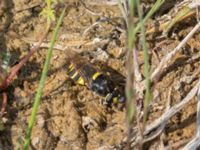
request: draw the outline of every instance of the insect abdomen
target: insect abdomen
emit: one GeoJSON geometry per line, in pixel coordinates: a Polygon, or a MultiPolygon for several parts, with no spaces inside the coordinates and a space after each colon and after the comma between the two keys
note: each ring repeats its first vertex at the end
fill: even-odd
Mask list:
{"type": "Polygon", "coordinates": [[[67,72],[69,77],[77,83],[83,85],[85,85],[85,83],[84,79],[79,71],[77,71],[77,70],[74,66],[73,64],[69,64],[71,65],[67,66],[67,71],[69,72],[67,72]]]}
{"type": "Polygon", "coordinates": [[[82,64],[80,67],[76,66],[72,63],[67,67],[68,69],[68,73],[69,77],[75,81],[77,83],[82,85],[86,85],[89,89],[104,97],[105,99],[109,104],[112,103],[124,102],[125,98],[123,93],[118,89],[108,76],[97,70],[96,68],[89,64],[82,64]]]}

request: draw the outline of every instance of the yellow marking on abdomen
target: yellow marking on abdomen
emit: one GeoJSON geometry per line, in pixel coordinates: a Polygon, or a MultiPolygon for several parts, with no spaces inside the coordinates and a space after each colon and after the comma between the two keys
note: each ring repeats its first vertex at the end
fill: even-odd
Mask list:
{"type": "Polygon", "coordinates": [[[97,72],[92,76],[92,79],[95,80],[98,76],[102,74],[103,73],[97,72]]]}
{"type": "Polygon", "coordinates": [[[77,70],[71,77],[73,80],[78,74],[77,70]]]}
{"type": "Polygon", "coordinates": [[[81,85],[85,85],[84,79],[81,77],[80,76],[76,82],[81,85]]]}
{"type": "Polygon", "coordinates": [[[72,71],[74,68],[73,64],[70,64],[68,68],[69,68],[69,71],[72,71]]]}

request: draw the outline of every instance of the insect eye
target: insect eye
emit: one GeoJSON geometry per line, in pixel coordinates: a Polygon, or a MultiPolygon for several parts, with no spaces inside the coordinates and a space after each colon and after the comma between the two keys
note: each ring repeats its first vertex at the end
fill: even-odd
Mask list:
{"type": "Polygon", "coordinates": [[[125,97],[123,96],[121,96],[118,100],[119,103],[121,103],[125,102],[125,97]]]}

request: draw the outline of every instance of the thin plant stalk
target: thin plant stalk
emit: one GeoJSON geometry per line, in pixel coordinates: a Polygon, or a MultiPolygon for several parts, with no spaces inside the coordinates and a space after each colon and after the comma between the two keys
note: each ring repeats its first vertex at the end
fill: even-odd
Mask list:
{"type": "Polygon", "coordinates": [[[46,25],[47,25],[46,29],[50,28],[51,22],[54,21],[55,21],[55,12],[52,8],[53,3],[54,4],[57,4],[57,0],[45,0],[46,4],[46,5],[45,9],[44,7],[41,13],[40,14],[40,15],[45,17],[47,22],[46,25]]]}
{"type": "MultiPolygon", "coordinates": [[[[128,49],[132,51],[135,46],[136,36],[136,35],[140,28],[141,32],[145,32],[144,27],[144,25],[149,18],[154,14],[165,1],[166,0],[157,0],[156,2],[151,9],[147,14],[143,20],[141,17],[139,23],[138,23],[135,28],[135,24],[133,20],[134,16],[135,1],[131,0],[130,2],[129,0],[129,6],[130,12],[128,20],[128,49]],[[143,25],[143,29],[141,29],[141,28],[143,25]]],[[[131,89],[134,91],[131,85],[130,84],[134,85],[133,80],[134,77],[133,76],[131,80],[131,75],[128,75],[127,76],[127,84],[126,88],[127,102],[127,114],[129,124],[132,120],[133,122],[134,115],[135,117],[136,106],[132,107],[134,106],[130,105],[131,99],[135,96],[134,95],[133,92],[131,95],[131,89]],[[131,96],[132,98],[130,98],[131,96]]],[[[146,90],[147,90],[145,94],[145,106],[147,106],[149,102],[151,97],[150,86],[150,81],[149,77],[150,75],[148,69],[149,71],[150,65],[147,63],[149,63],[149,59],[148,52],[146,44],[143,44],[144,53],[145,67],[145,77],[147,78],[146,85],[146,90]]],[[[143,34],[142,43],[146,43],[145,34],[143,34]]],[[[128,73],[129,74],[130,70],[132,70],[132,67],[127,67],[128,73]]],[[[132,60],[129,59],[127,64],[130,65],[130,62],[128,62],[132,60]]],[[[129,58],[130,58],[130,56],[126,57],[129,58]]],[[[129,52],[128,54],[130,54],[129,52]]],[[[134,60],[133,61],[134,63],[134,60]]]]}
{"type": "Polygon", "coordinates": [[[134,117],[136,113],[136,109],[134,99],[134,73],[133,62],[134,64],[133,57],[133,50],[135,46],[135,34],[133,33],[134,25],[134,6],[135,5],[133,1],[132,1],[128,4],[130,4],[131,13],[129,14],[128,23],[128,45],[127,60],[126,67],[128,71],[127,76],[126,87],[127,105],[127,118],[129,126],[131,124],[133,123],[134,117]]]}
{"type": "Polygon", "coordinates": [[[142,26],[142,24],[145,24],[148,19],[156,12],[165,1],[166,0],[157,0],[156,3],[155,3],[147,14],[142,21],[140,21],[134,29],[134,34],[136,34],[142,26]]]}
{"type": "Polygon", "coordinates": [[[125,8],[124,9],[122,0],[116,0],[118,1],[118,5],[120,9],[124,19],[125,19],[126,25],[128,26],[127,14],[125,8]]]}
{"type": "Polygon", "coordinates": [[[130,139],[132,126],[136,113],[136,105],[134,87],[134,79],[135,81],[134,74],[134,70],[133,65],[134,67],[133,54],[133,50],[135,46],[135,42],[136,38],[133,32],[135,30],[133,30],[135,25],[134,18],[134,11],[133,11],[135,7],[133,6],[135,5],[134,1],[131,1],[129,4],[130,7],[129,7],[131,11],[130,12],[127,19],[128,21],[127,28],[128,28],[127,32],[127,36],[128,40],[127,39],[128,44],[128,48],[126,62],[127,75],[126,80],[126,95],[127,99],[126,108],[126,112],[128,127],[128,134],[127,145],[127,149],[130,149],[131,145],[130,139]]]}
{"type": "MultiPolygon", "coordinates": [[[[135,0],[130,0],[128,4],[129,6],[129,11],[126,15],[128,18],[124,20],[128,20],[127,28],[128,46],[126,66],[127,71],[126,90],[127,104],[126,102],[127,108],[126,106],[127,111],[128,131],[127,149],[130,149],[130,135],[132,127],[133,122],[137,114],[137,110],[136,109],[137,107],[135,91],[134,87],[135,77],[134,67],[133,67],[136,60],[133,59],[134,51],[135,49],[136,51],[136,36],[139,30],[141,29],[141,37],[142,45],[144,52],[145,72],[146,84],[145,102],[144,100],[145,106],[145,111],[147,111],[147,107],[150,100],[151,95],[150,88],[150,77],[149,68],[150,68],[148,52],[146,43],[145,34],[145,30],[144,25],[149,18],[156,12],[159,7],[163,4],[164,0],[157,0],[153,7],[145,17],[143,20],[141,12],[138,8],[138,12],[140,16],[140,20],[137,24],[134,22],[135,10],[134,11],[136,5],[139,9],[139,1],[137,4],[135,0]]],[[[122,7],[122,1],[118,0],[120,6],[122,7]]],[[[123,14],[125,14],[125,10],[121,8],[123,14]]],[[[141,135],[142,137],[142,133],[141,131],[141,135]]]]}
{"type": "MultiPolygon", "coordinates": [[[[140,18],[142,19],[135,25],[136,24],[131,25],[131,22],[129,17],[128,33],[129,37],[128,35],[128,48],[130,49],[131,46],[133,48],[134,41],[137,41],[135,40],[136,36],[136,35],[139,30],[146,22],[160,7],[165,1],[166,0],[157,0],[156,2],[144,18],[145,19],[140,18]]],[[[131,4],[134,3],[134,0],[130,0],[129,2],[130,8],[129,6],[130,12],[130,16],[134,17],[134,8],[135,6],[131,4]]],[[[143,56],[146,57],[146,56],[147,55],[143,56]]]]}
{"type": "Polygon", "coordinates": [[[144,22],[142,20],[142,10],[140,8],[140,4],[139,0],[136,0],[138,13],[141,26],[141,41],[142,47],[144,54],[144,69],[145,85],[145,90],[144,107],[144,111],[143,122],[143,126],[144,128],[147,119],[148,107],[151,100],[151,94],[152,96],[151,89],[150,71],[149,55],[148,52],[147,43],[145,33],[146,33],[145,30],[144,22]]]}
{"type": "Polygon", "coordinates": [[[48,70],[50,61],[51,60],[52,52],[53,47],[56,41],[59,29],[62,22],[65,14],[66,8],[64,8],[60,16],[55,29],[53,33],[52,40],[51,38],[50,46],[48,50],[44,66],[40,80],[38,89],[34,99],[34,103],[32,111],[30,121],[29,119],[28,127],[26,133],[24,146],[24,150],[27,150],[29,146],[30,142],[30,139],[32,130],[36,117],[36,116],[38,109],[43,90],[45,84],[45,80],[47,75],[48,70]]]}

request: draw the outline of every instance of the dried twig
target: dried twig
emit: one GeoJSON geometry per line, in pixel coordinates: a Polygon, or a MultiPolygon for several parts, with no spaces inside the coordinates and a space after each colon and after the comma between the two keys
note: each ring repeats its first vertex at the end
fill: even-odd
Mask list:
{"type": "Polygon", "coordinates": [[[4,115],[6,109],[7,103],[7,96],[6,92],[3,92],[2,95],[2,104],[0,112],[0,117],[4,115]]]}
{"type": "Polygon", "coordinates": [[[168,119],[178,112],[193,98],[197,92],[198,89],[200,85],[200,79],[198,82],[187,95],[182,101],[181,99],[181,102],[177,104],[172,107],[167,111],[159,118],[153,122],[153,123],[148,126],[147,127],[144,133],[144,134],[148,134],[149,133],[153,130],[157,128],[159,126],[165,121],[168,121],[168,119]]]}
{"type": "MultiPolygon", "coordinates": [[[[162,123],[156,131],[157,132],[152,133],[154,134],[147,137],[147,135],[143,140],[142,142],[145,143],[154,139],[159,135],[161,134],[164,129],[167,122],[168,121],[163,121],[162,123]]],[[[171,96],[172,88],[170,88],[168,94],[167,102],[166,106],[167,104],[166,109],[166,113],[170,108],[171,96]]],[[[136,142],[131,145],[133,146],[138,143],[136,142]]]]}
{"type": "Polygon", "coordinates": [[[26,56],[21,59],[19,63],[10,69],[10,72],[8,76],[7,77],[0,86],[0,89],[4,89],[5,88],[9,85],[10,85],[14,77],[21,68],[29,59],[33,54],[35,52],[40,48],[40,46],[46,37],[48,33],[49,30],[47,30],[45,34],[44,32],[44,34],[38,43],[38,45],[31,49],[31,50],[26,56]]]}
{"type": "Polygon", "coordinates": [[[169,60],[171,60],[175,54],[179,51],[193,35],[199,28],[200,26],[200,21],[190,32],[173,51],[166,55],[166,57],[164,57],[161,61],[159,65],[154,71],[151,76],[151,79],[152,81],[159,80],[160,75],[162,74],[164,70],[168,67],[169,63],[169,60]]]}
{"type": "Polygon", "coordinates": [[[200,141],[199,143],[200,139],[200,85],[198,88],[197,101],[198,99],[197,108],[197,114],[196,123],[197,129],[196,136],[182,149],[185,150],[192,150],[197,149],[200,145],[200,141]]]}
{"type": "MultiPolygon", "coordinates": [[[[55,43],[54,49],[62,51],[66,51],[68,49],[72,49],[76,52],[79,53],[83,52],[83,50],[81,49],[76,48],[76,47],[85,46],[89,46],[97,44],[105,44],[109,42],[109,39],[103,39],[95,38],[94,40],[89,42],[87,41],[81,41],[80,44],[75,43],[74,45],[74,43],[66,45],[56,44],[55,43]]],[[[29,44],[33,47],[39,44],[39,42],[29,41],[31,40],[25,40],[25,42],[31,43],[29,44]]],[[[45,42],[43,42],[40,47],[41,48],[49,48],[50,44],[45,42]]],[[[91,51],[91,49],[86,50],[88,51],[91,51]]],[[[84,50],[85,53],[87,51],[85,50],[84,50]]]]}
{"type": "Polygon", "coordinates": [[[200,53],[198,53],[196,54],[187,60],[187,63],[192,63],[196,60],[200,58],[200,53]]]}
{"type": "Polygon", "coordinates": [[[190,141],[182,150],[193,150],[197,149],[200,145],[200,141],[199,143],[200,139],[200,137],[196,137],[190,141]]]}
{"type": "MultiPolygon", "coordinates": [[[[169,65],[169,62],[178,51],[180,51],[181,47],[183,47],[186,43],[193,35],[199,28],[200,27],[200,23],[198,23],[190,32],[178,45],[174,50],[169,53],[163,58],[158,66],[151,75],[151,79],[153,83],[154,82],[158,80],[159,80],[160,76],[169,65]]],[[[143,93],[144,89],[145,89],[144,86],[145,80],[143,80],[140,85],[138,89],[140,90],[136,92],[143,93]]],[[[190,62],[191,62],[199,58],[200,56],[200,54],[196,55],[187,61],[190,62]]]]}
{"type": "Polygon", "coordinates": [[[83,5],[87,12],[91,14],[96,16],[100,16],[101,14],[102,13],[97,13],[90,9],[87,5],[88,4],[84,4],[86,3],[82,0],[79,0],[82,5],[83,5]]]}
{"type": "Polygon", "coordinates": [[[100,23],[105,22],[111,22],[112,19],[105,17],[102,18],[91,25],[87,28],[86,28],[82,34],[83,38],[86,34],[86,33],[94,27],[98,25],[100,26],[100,23]]]}
{"type": "Polygon", "coordinates": [[[160,31],[162,31],[164,36],[175,24],[176,24],[182,21],[183,21],[188,18],[195,15],[196,12],[195,9],[196,8],[199,6],[200,2],[197,0],[196,2],[192,2],[192,0],[185,0],[175,5],[174,9],[173,9],[168,13],[169,19],[166,20],[166,17],[162,17],[157,20],[157,22],[160,22],[160,24],[158,27],[157,25],[147,30],[146,34],[151,34],[160,31]]]}
{"type": "MultiPolygon", "coordinates": [[[[198,89],[200,85],[200,79],[198,82],[193,88],[181,102],[172,107],[168,110],[159,118],[153,122],[153,123],[146,127],[146,130],[144,132],[144,136],[147,138],[144,138],[143,143],[147,142],[153,139],[159,135],[163,130],[166,123],[169,119],[171,117],[178,112],[193,98],[197,92],[198,89]],[[152,131],[154,131],[153,135],[148,136],[152,131]]],[[[131,139],[132,142],[131,147],[134,147],[140,140],[137,135],[134,135],[134,139],[131,139]]]]}
{"type": "Polygon", "coordinates": [[[189,141],[188,139],[184,139],[182,140],[172,144],[171,146],[171,144],[165,147],[164,149],[167,150],[178,149],[184,145],[189,141]]]}
{"type": "Polygon", "coordinates": [[[100,0],[102,1],[96,0],[91,0],[88,4],[88,5],[92,5],[103,6],[113,6],[118,5],[118,2],[115,0],[108,0],[110,1],[106,0],[100,0]]]}

